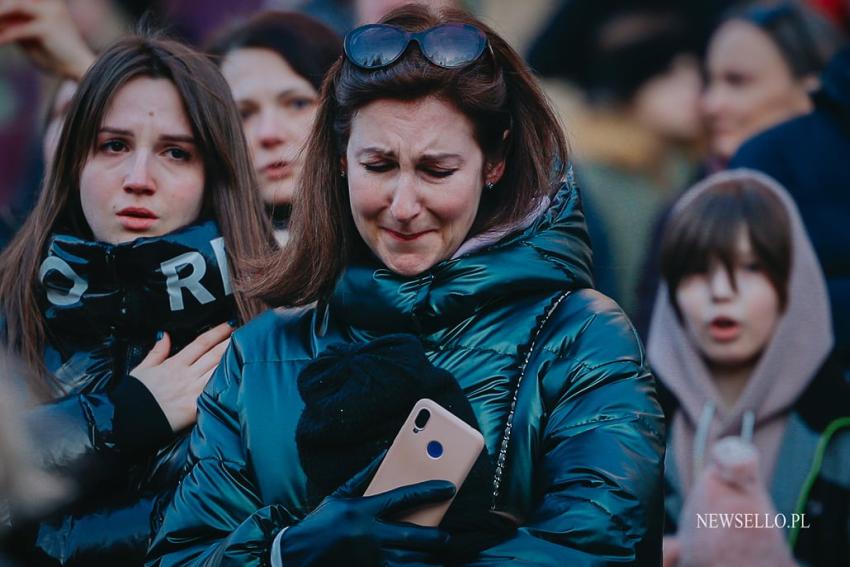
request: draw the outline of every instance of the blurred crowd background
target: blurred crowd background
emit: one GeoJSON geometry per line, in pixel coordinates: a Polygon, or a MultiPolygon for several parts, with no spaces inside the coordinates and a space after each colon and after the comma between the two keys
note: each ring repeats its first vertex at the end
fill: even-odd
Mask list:
{"type": "MultiPolygon", "coordinates": [[[[744,141],[776,124],[813,110],[822,68],[844,43],[849,28],[847,0],[797,0],[750,2],[718,0],[433,0],[430,5],[455,4],[491,23],[526,59],[539,75],[559,113],[571,143],[578,180],[583,191],[594,248],[597,288],[618,300],[643,334],[647,326],[657,282],[655,264],[656,246],[665,211],[680,192],[709,173],[724,168],[744,141]]],[[[5,42],[0,24],[0,71],[0,242],[6,242],[31,207],[43,175],[45,158],[72,91],[58,75],[38,68],[38,58],[25,42],[5,42]]],[[[298,11],[314,16],[342,34],[360,24],[375,21],[404,0],[162,0],[151,2],[128,0],[67,0],[67,14],[94,52],[140,24],[161,28],[197,47],[206,44],[216,31],[263,9],[298,11]]],[[[831,266],[820,257],[829,278],[831,266]]]]}
{"type": "MultiPolygon", "coordinates": [[[[658,247],[668,213],[679,195],[709,174],[734,166],[758,168],[776,178],[794,197],[827,279],[838,351],[845,359],[850,348],[850,268],[850,167],[846,164],[850,142],[850,0],[794,0],[749,2],[718,0],[432,0],[431,6],[450,4],[469,10],[506,38],[538,74],[566,129],[592,241],[597,288],[619,301],[645,341],[658,285],[658,247]],[[837,130],[819,131],[818,112],[837,130]],[[808,116],[811,122],[794,122],[808,116]]],[[[41,40],[9,39],[3,13],[13,2],[56,3],[63,0],[0,0],[0,248],[8,242],[34,203],[73,89],[71,73],[39,65],[38,42],[55,32],[42,30],[41,40]]],[[[341,35],[359,25],[375,21],[405,0],[67,0],[60,19],[49,22],[59,34],[75,28],[94,53],[139,26],[160,28],[196,47],[208,45],[220,30],[265,9],[302,12],[322,20],[341,35]]],[[[0,484],[33,480],[19,471],[14,478],[0,468],[0,484]]],[[[0,419],[4,408],[10,398],[0,392],[0,419]]],[[[0,437],[0,453],[15,436],[0,437]]]]}

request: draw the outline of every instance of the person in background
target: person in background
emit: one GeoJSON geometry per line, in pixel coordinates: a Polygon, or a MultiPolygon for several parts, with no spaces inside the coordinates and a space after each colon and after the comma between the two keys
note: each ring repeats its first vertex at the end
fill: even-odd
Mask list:
{"type": "Polygon", "coordinates": [[[342,39],[329,28],[311,17],[295,13],[270,11],[257,13],[249,19],[217,34],[208,44],[206,50],[214,57],[231,89],[243,122],[263,200],[275,221],[277,238],[281,244],[285,243],[293,193],[304,165],[302,151],[315,118],[322,80],[330,67],[342,53],[342,39]]]}
{"type": "Polygon", "coordinates": [[[576,0],[566,1],[531,47],[529,65],[546,77],[564,79],[581,90],[580,111],[564,115],[576,153],[576,175],[588,212],[588,223],[594,246],[596,288],[614,298],[631,317],[636,309],[638,275],[649,243],[651,229],[660,212],[693,178],[696,162],[694,150],[701,134],[698,105],[701,86],[700,57],[705,34],[698,23],[700,14],[706,10],[700,5],[683,9],[680,3],[667,0],[617,0],[613,2],[576,0]],[[609,255],[596,257],[597,245],[602,242],[598,234],[607,240],[609,255]]]}
{"type": "Polygon", "coordinates": [[[850,47],[845,47],[829,62],[821,77],[821,87],[813,96],[815,109],[810,113],[778,125],[745,142],[731,160],[730,166],[751,168],[764,172],[778,180],[794,198],[825,274],[829,292],[837,348],[843,355],[846,367],[850,368],[850,247],[850,231],[847,227],[847,220],[850,216],[850,169],[847,165],[847,157],[850,153],[850,47]]]}
{"type": "Polygon", "coordinates": [[[558,565],[656,564],[660,561],[663,421],[641,347],[623,312],[611,300],[591,289],[589,241],[561,127],[523,60],[499,35],[465,12],[409,6],[388,14],[381,25],[356,28],[345,38],[345,56],[331,68],[325,82],[293,210],[290,241],[253,283],[254,292],[276,305],[300,308],[270,311],[238,332],[199,403],[199,421],[192,434],[190,463],[151,547],[148,565],[379,565],[409,562],[558,565]],[[393,522],[392,514],[453,497],[455,486],[439,480],[405,486],[376,496],[361,496],[375,464],[418,399],[431,397],[435,387],[447,392],[486,440],[481,473],[463,484],[440,529],[393,522]],[[372,438],[377,430],[392,432],[382,440],[372,438]]]}
{"type": "Polygon", "coordinates": [[[225,349],[233,326],[261,312],[263,303],[247,297],[236,285],[243,259],[272,253],[272,229],[263,213],[238,115],[220,71],[203,55],[174,41],[152,37],[128,37],[105,51],[86,72],[70,104],[49,173],[33,212],[0,258],[0,293],[4,344],[34,372],[25,387],[32,395],[26,418],[36,437],[42,466],[75,481],[75,499],[41,522],[13,521],[16,545],[29,551],[25,565],[140,565],[150,537],[152,518],[172,490],[185,459],[185,430],[195,422],[196,399],[225,349]],[[62,422],[61,434],[43,432],[44,425],[62,422]]]}
{"type": "MultiPolygon", "coordinates": [[[[13,0],[0,3],[0,49],[9,52],[12,46],[27,57],[24,61],[33,64],[51,78],[54,84],[46,88],[34,82],[29,92],[16,92],[25,88],[24,71],[16,78],[14,59],[4,61],[2,75],[11,79],[10,95],[0,102],[0,115],[6,116],[0,126],[0,171],[4,172],[0,184],[0,248],[5,247],[20,227],[35,202],[43,171],[49,161],[64,111],[55,114],[54,107],[61,109],[73,93],[76,83],[94,59],[94,54],[72,18],[72,6],[63,0],[46,0],[32,1],[13,0]],[[48,94],[47,126],[39,132],[44,137],[33,136],[33,121],[27,118],[29,106],[37,106],[43,92],[48,94]],[[44,148],[43,155],[34,151],[37,144],[44,148]],[[23,125],[24,132],[15,122],[23,125]]],[[[6,90],[0,83],[0,89],[6,90]]]]}
{"type": "Polygon", "coordinates": [[[460,8],[458,0],[355,0],[353,3],[353,13],[355,25],[364,25],[378,22],[386,15],[395,9],[410,3],[415,3],[427,6],[433,10],[437,11],[448,8],[460,8]]]}
{"type": "Polygon", "coordinates": [[[850,413],[850,386],[833,351],[829,301],[824,279],[796,207],[786,191],[765,174],[743,169],[716,173],[685,193],[673,210],[662,240],[661,261],[663,282],[658,292],[647,348],[650,364],[660,381],[660,394],[669,426],[665,472],[666,532],[673,537],[665,542],[665,564],[674,565],[679,554],[686,565],[786,565],[793,558],[803,566],[836,567],[850,563],[850,413]],[[715,535],[697,525],[698,515],[719,510],[737,512],[783,517],[788,522],[777,530],[726,529],[715,535]],[[743,451],[729,453],[719,440],[737,436],[753,446],[757,459],[750,460],[743,451]],[[741,467],[752,466],[751,477],[741,484],[732,481],[741,467]]]}
{"type": "Polygon", "coordinates": [[[735,10],[725,17],[711,36],[706,58],[706,87],[701,100],[701,109],[707,129],[709,149],[716,162],[715,168],[724,166],[745,140],[774,125],[812,110],[810,94],[818,88],[820,74],[826,63],[844,41],[842,35],[830,22],[799,3],[783,2],[772,6],[759,5],[735,10]]]}
{"type": "MultiPolygon", "coordinates": [[[[725,168],[728,160],[746,139],[786,119],[808,112],[812,106],[810,95],[819,83],[818,74],[831,54],[838,48],[842,40],[841,34],[830,22],[799,3],[783,2],[772,6],[759,5],[734,8],[722,15],[709,43],[705,65],[706,84],[700,100],[700,107],[707,134],[708,154],[703,165],[702,176],[725,168]]],[[[655,220],[637,287],[639,302],[633,318],[641,337],[646,337],[659,282],[658,261],[660,241],[672,203],[667,203],[655,220]]]]}
{"type": "Polygon", "coordinates": [[[94,54],[74,24],[65,2],[54,0],[25,1],[21,0],[8,0],[0,4],[0,45],[17,44],[25,52],[29,59],[43,70],[68,79],[79,80],[94,60],[94,54]]]}
{"type": "Polygon", "coordinates": [[[78,84],[77,80],[65,79],[58,84],[49,104],[46,118],[42,143],[42,155],[44,163],[49,168],[55,154],[64,121],[69,107],[77,89],[78,84]]]}
{"type": "MultiPolygon", "coordinates": [[[[50,97],[45,111],[40,148],[40,156],[33,157],[30,169],[34,170],[49,166],[54,156],[60,133],[71,101],[77,89],[77,80],[62,79],[54,85],[54,91],[50,97]]],[[[26,219],[36,202],[40,186],[40,182],[31,183],[28,188],[18,193],[10,204],[4,207],[0,207],[0,251],[6,246],[26,219]]],[[[27,177],[32,181],[34,174],[27,177]]]]}

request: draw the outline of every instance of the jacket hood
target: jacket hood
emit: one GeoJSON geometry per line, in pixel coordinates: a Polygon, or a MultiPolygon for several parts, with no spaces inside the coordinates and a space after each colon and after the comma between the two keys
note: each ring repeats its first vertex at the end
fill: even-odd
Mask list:
{"type": "MultiPolygon", "coordinates": [[[[668,387],[678,400],[685,418],[692,428],[699,426],[711,439],[738,434],[743,429],[755,428],[785,414],[817,373],[831,351],[833,343],[829,302],[824,277],[796,206],[786,191],[772,178],[753,170],[740,169],[714,174],[688,191],[674,207],[672,215],[678,215],[691,204],[696,197],[721,180],[753,180],[773,192],[782,202],[791,221],[791,267],[789,275],[787,305],[778,322],[772,338],[760,358],[735,406],[730,408],[724,406],[706,365],[678,319],[669,300],[667,286],[662,282],[658,291],[650,329],[647,351],[650,363],[660,380],[668,387]]],[[[775,447],[761,448],[768,453],[767,460],[775,447]]]]}
{"type": "Polygon", "coordinates": [[[230,319],[235,311],[224,241],[214,221],[206,220],[162,236],[137,239],[131,242],[116,244],[86,240],[67,234],[55,234],[49,239],[39,273],[42,311],[55,346],[84,346],[100,343],[105,336],[131,337],[150,340],[157,331],[165,330],[171,334],[174,348],[196,335],[199,329],[230,319]]]}
{"type": "Polygon", "coordinates": [[[538,205],[538,214],[512,227],[502,227],[470,239],[459,248],[460,255],[440,262],[425,272],[411,277],[401,276],[382,266],[374,256],[352,262],[344,272],[329,302],[335,314],[353,326],[379,333],[402,329],[414,333],[431,332],[448,326],[501,298],[540,292],[592,287],[590,244],[578,192],[570,173],[549,204],[538,205]]]}

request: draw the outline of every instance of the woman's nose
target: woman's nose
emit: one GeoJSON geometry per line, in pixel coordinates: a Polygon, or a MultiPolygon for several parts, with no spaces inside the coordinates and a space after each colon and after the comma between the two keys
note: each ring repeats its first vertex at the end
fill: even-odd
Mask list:
{"type": "Polygon", "coordinates": [[[419,195],[416,186],[416,182],[412,174],[402,173],[399,176],[397,185],[392,196],[392,202],[390,206],[390,212],[395,220],[401,223],[409,222],[417,216],[421,210],[421,205],[419,195]]]}
{"type": "Polygon", "coordinates": [[[156,184],[151,170],[152,166],[150,152],[139,151],[130,158],[128,170],[124,180],[124,190],[128,192],[137,193],[152,193],[156,191],[156,184]]]}
{"type": "Polygon", "coordinates": [[[271,149],[282,144],[286,141],[286,126],[280,118],[279,113],[272,110],[266,110],[260,115],[256,130],[257,140],[260,146],[266,149],[271,149]]]}

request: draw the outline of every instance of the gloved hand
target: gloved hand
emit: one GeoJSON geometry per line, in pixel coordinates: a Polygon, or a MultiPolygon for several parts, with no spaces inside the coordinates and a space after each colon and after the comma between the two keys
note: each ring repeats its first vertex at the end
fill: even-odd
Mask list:
{"type": "Polygon", "coordinates": [[[391,521],[386,518],[419,506],[449,500],[457,488],[449,481],[428,481],[406,486],[368,497],[359,497],[381,462],[381,456],[322,501],[317,508],[297,524],[287,529],[281,539],[281,553],[284,566],[340,565],[379,566],[384,564],[384,547],[423,552],[437,551],[448,543],[449,534],[437,528],[423,527],[408,523],[391,521]]]}

